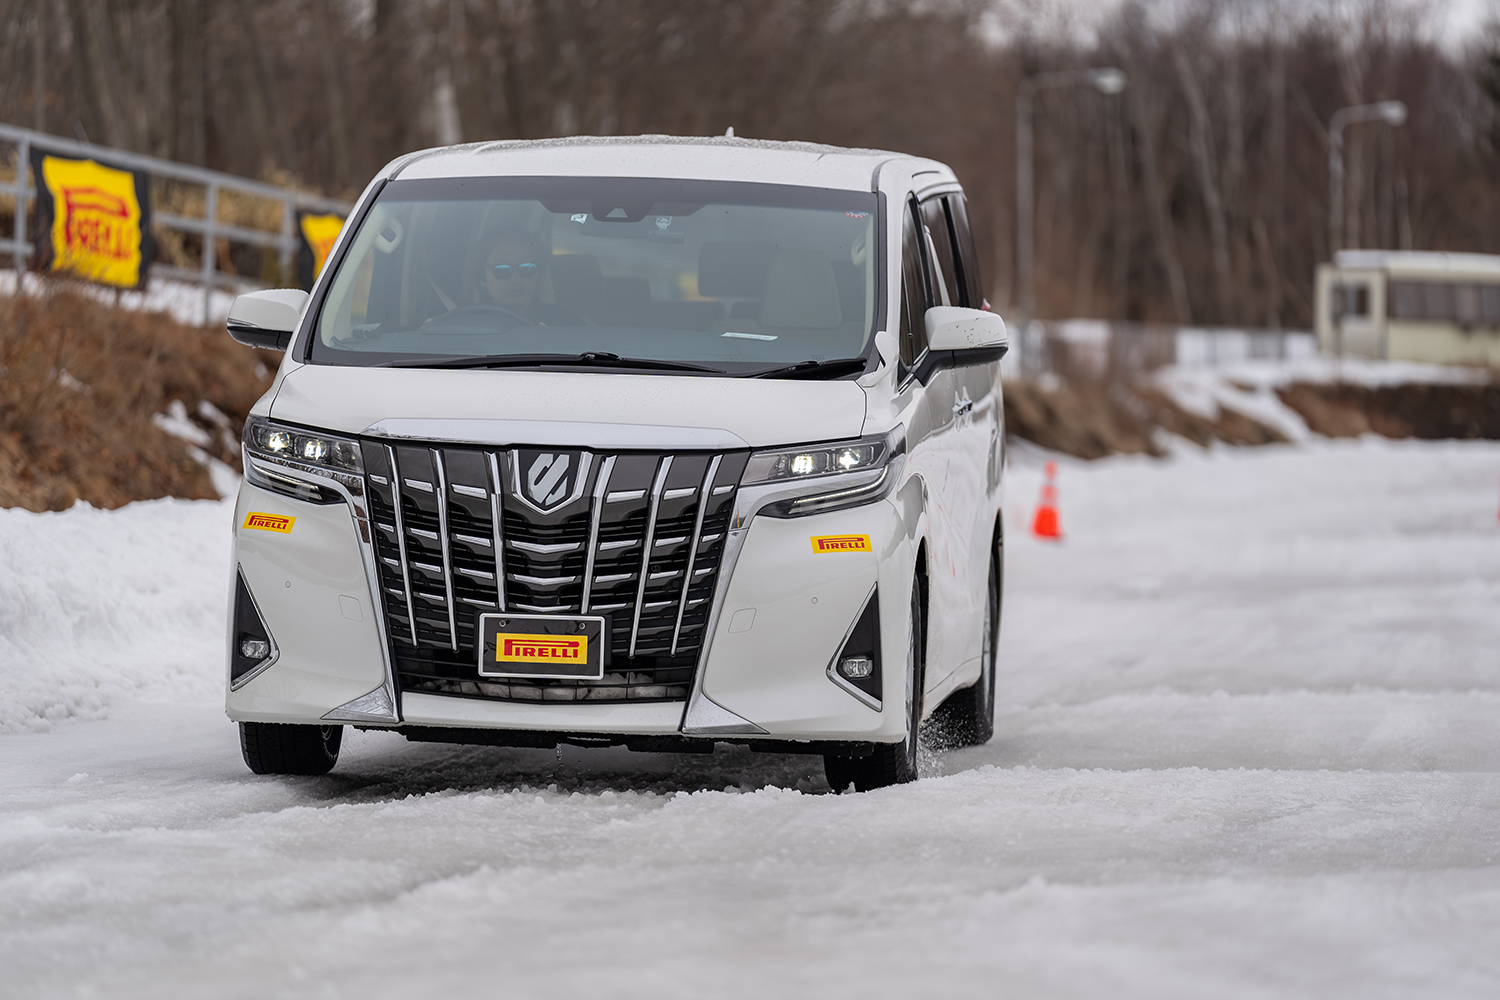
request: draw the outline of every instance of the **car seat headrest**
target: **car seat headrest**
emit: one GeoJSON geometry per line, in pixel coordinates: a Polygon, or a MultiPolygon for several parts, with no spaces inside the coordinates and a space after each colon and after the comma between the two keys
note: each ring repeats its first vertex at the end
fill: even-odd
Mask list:
{"type": "Polygon", "coordinates": [[[839,291],[832,264],[825,255],[814,250],[794,249],[779,249],[772,260],[766,276],[760,319],[762,328],[787,329],[824,329],[840,326],[842,319],[839,291]]]}
{"type": "Polygon", "coordinates": [[[583,295],[598,293],[602,280],[602,270],[600,262],[596,256],[583,254],[556,254],[550,257],[548,269],[552,273],[554,286],[561,292],[583,295]]]}
{"type": "Polygon", "coordinates": [[[753,298],[762,295],[767,275],[777,248],[768,243],[742,242],[717,242],[704,244],[700,249],[698,261],[698,293],[710,297],[753,298]]]}

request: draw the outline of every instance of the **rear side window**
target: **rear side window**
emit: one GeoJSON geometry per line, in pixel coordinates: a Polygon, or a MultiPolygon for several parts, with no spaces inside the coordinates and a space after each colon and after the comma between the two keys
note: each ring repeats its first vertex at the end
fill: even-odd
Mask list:
{"type": "MultiPolygon", "coordinates": [[[[1483,323],[1494,324],[1500,321],[1500,285],[1408,280],[1390,282],[1386,314],[1391,318],[1451,322],[1468,325],[1483,323]]],[[[1338,302],[1335,286],[1335,308],[1338,302]]]]}
{"type": "Polygon", "coordinates": [[[961,304],[971,308],[984,308],[986,303],[971,226],[967,212],[965,197],[961,194],[952,194],[944,198],[948,209],[954,242],[957,252],[959,282],[962,292],[961,304]]]}
{"type": "Polygon", "coordinates": [[[921,214],[923,223],[931,240],[931,248],[935,259],[937,291],[944,304],[953,305],[963,304],[964,300],[959,288],[955,262],[954,245],[946,211],[941,197],[933,197],[921,204],[921,214]]]}
{"type": "Polygon", "coordinates": [[[914,204],[910,204],[904,215],[902,246],[902,301],[900,343],[900,359],[907,368],[911,367],[926,349],[925,316],[929,301],[923,256],[914,204]]]}

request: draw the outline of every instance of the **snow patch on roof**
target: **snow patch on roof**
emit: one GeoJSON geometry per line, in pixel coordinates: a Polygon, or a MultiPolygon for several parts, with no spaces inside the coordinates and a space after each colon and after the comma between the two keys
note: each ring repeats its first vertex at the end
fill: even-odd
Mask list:
{"type": "Polygon", "coordinates": [[[543,139],[487,141],[421,151],[390,165],[388,177],[401,179],[514,174],[525,170],[544,174],[698,178],[715,180],[778,183],[869,190],[872,176],[883,161],[906,160],[917,171],[953,176],[950,168],[938,162],[892,151],[848,148],[809,142],[754,139],[735,136],[692,137],[665,135],[579,136],[543,139]]]}
{"type": "Polygon", "coordinates": [[[1500,255],[1427,251],[1350,250],[1340,250],[1335,257],[1335,265],[1340,268],[1355,268],[1385,270],[1393,272],[1455,272],[1489,274],[1500,274],[1500,255]]]}
{"type": "Polygon", "coordinates": [[[736,136],[679,136],[663,134],[643,134],[631,136],[572,136],[536,139],[489,140],[423,151],[427,154],[470,151],[483,153],[530,149],[551,149],[571,147],[598,147],[648,145],[724,147],[810,153],[821,155],[844,155],[874,157],[903,157],[912,155],[887,150],[844,147],[804,141],[759,139],[736,136]]]}

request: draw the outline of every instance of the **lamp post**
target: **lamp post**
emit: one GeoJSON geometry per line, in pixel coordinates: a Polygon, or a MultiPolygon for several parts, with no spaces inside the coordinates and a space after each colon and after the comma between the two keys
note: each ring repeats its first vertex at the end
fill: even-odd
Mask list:
{"type": "Polygon", "coordinates": [[[1035,312],[1033,268],[1034,230],[1033,139],[1033,96],[1038,90],[1088,84],[1104,95],[1118,95],[1126,85],[1125,72],[1113,66],[1043,73],[1022,79],[1016,101],[1016,241],[1016,275],[1024,330],[1029,324],[1035,312]]]}
{"type": "Polygon", "coordinates": [[[1376,103],[1342,108],[1332,116],[1329,126],[1328,166],[1329,182],[1329,258],[1331,262],[1342,245],[1344,222],[1344,175],[1343,130],[1348,125],[1379,120],[1393,127],[1402,125],[1407,117],[1407,107],[1402,101],[1391,100],[1376,103]]]}

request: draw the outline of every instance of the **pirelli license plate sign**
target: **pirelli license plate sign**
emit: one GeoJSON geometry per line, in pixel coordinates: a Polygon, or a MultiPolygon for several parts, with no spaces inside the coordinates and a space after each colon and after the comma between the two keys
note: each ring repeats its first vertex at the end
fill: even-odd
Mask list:
{"type": "Polygon", "coordinates": [[[485,614],[481,616],[478,672],[482,677],[544,679],[601,679],[603,675],[604,621],[602,617],[485,614]]]}
{"type": "Polygon", "coordinates": [[[92,159],[72,157],[33,147],[30,158],[37,189],[37,215],[32,270],[70,276],[122,289],[144,289],[154,252],[151,230],[150,179],[145,173],[112,167],[92,159]]]}

